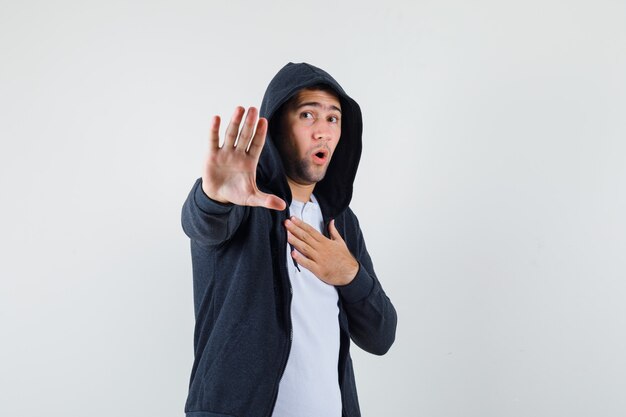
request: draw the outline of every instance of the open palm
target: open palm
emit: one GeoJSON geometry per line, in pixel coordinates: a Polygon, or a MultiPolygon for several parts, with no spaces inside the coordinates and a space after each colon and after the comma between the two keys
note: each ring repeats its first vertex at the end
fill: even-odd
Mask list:
{"type": "Polygon", "coordinates": [[[214,116],[211,121],[209,146],[202,177],[202,188],[206,195],[219,202],[248,206],[259,206],[277,210],[284,210],[287,204],[277,196],[260,192],[256,184],[256,170],[260,154],[264,144],[268,123],[265,118],[260,118],[257,123],[258,111],[255,107],[249,107],[243,127],[239,133],[239,128],[245,111],[244,107],[237,107],[226,130],[223,147],[219,147],[219,138],[220,116],[214,116]]]}

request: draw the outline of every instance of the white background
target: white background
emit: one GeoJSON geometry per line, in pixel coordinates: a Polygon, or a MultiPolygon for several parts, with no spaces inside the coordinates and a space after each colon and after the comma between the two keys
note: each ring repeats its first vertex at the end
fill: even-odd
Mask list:
{"type": "Polygon", "coordinates": [[[622,1],[349,1],[316,2],[270,1],[112,1],[0,1],[0,416],[182,416],[193,355],[193,302],[189,243],[180,226],[180,208],[201,168],[212,114],[228,117],[236,105],[259,106],[268,81],[285,63],[306,61],[328,70],[361,105],[364,116],[364,150],[352,206],[360,218],[376,270],[400,317],[396,343],[385,357],[375,357],[353,348],[363,416],[487,417],[626,416],[626,194],[626,4],[622,1]]]}

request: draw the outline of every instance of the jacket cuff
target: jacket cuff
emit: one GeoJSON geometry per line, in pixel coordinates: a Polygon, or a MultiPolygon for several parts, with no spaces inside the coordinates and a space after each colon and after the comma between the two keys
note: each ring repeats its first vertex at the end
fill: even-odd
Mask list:
{"type": "Polygon", "coordinates": [[[342,286],[336,286],[342,298],[348,303],[354,303],[362,300],[369,295],[374,285],[374,281],[359,261],[359,270],[356,276],[349,284],[342,286]]]}
{"type": "Polygon", "coordinates": [[[196,184],[196,188],[194,194],[194,200],[197,206],[203,211],[210,214],[223,214],[227,213],[231,210],[234,205],[231,203],[222,203],[214,200],[207,196],[204,192],[202,188],[202,180],[199,178],[196,184]]]}

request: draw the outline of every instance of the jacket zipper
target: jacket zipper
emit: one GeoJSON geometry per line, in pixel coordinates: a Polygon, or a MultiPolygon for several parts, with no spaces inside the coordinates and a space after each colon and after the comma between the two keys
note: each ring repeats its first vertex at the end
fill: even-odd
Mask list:
{"type": "MultiPolygon", "coordinates": [[[[286,277],[289,284],[289,296],[287,306],[287,316],[290,332],[286,353],[282,362],[280,375],[275,384],[274,394],[268,417],[272,416],[276,404],[280,382],[284,374],[289,356],[293,339],[293,327],[291,317],[291,304],[293,296],[293,289],[289,277],[286,264],[287,260],[285,248],[287,242],[286,238],[287,234],[286,229],[283,234],[283,239],[278,246],[283,248],[280,252],[280,270],[282,273],[282,277],[286,277]]],[[[290,217],[289,210],[287,210],[287,216],[285,220],[290,217]]]]}

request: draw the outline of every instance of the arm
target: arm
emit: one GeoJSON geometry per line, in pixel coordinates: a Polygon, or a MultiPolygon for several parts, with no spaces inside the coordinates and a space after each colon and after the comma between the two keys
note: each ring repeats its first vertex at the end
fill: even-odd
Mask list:
{"type": "Polygon", "coordinates": [[[196,181],[183,207],[182,214],[182,228],[189,237],[205,245],[217,245],[230,238],[247,215],[248,210],[247,206],[261,206],[271,209],[285,209],[285,202],[276,196],[259,192],[256,183],[256,169],[267,131],[267,119],[261,118],[257,121],[258,111],[253,106],[249,110],[240,133],[239,129],[245,109],[237,107],[227,128],[223,146],[219,147],[219,135],[220,117],[215,115],[211,120],[209,148],[205,160],[202,178],[196,181]]]}
{"type": "Polygon", "coordinates": [[[343,306],[347,314],[348,318],[351,338],[358,346],[368,352],[379,355],[383,355],[389,350],[395,339],[397,320],[396,310],[384,291],[374,272],[373,265],[362,236],[360,228],[359,231],[360,250],[357,257],[359,262],[359,270],[354,279],[347,285],[337,287],[343,302],[343,306]]]}
{"type": "Polygon", "coordinates": [[[190,192],[183,206],[181,219],[182,223],[182,227],[187,236],[205,246],[211,246],[218,245],[226,240],[230,239],[239,226],[244,220],[248,212],[248,208],[228,203],[224,204],[211,199],[204,192],[202,188],[202,180],[200,177],[195,183],[190,192]]]}

